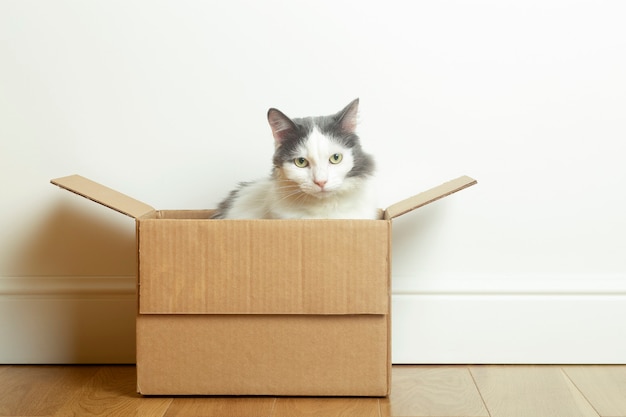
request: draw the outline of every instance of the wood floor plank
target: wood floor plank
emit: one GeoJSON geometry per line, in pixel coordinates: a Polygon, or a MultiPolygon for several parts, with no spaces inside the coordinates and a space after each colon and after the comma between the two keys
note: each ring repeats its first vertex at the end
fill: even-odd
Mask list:
{"type": "Polygon", "coordinates": [[[272,414],[272,417],[335,417],[380,417],[380,408],[378,398],[278,398],[272,414]]]}
{"type": "Polygon", "coordinates": [[[587,365],[585,366],[563,366],[564,371],[595,409],[602,416],[626,416],[626,365],[603,365],[591,366],[587,365]]]}
{"type": "Polygon", "coordinates": [[[282,417],[288,416],[361,417],[523,417],[607,417],[626,416],[626,366],[532,366],[524,365],[502,366],[393,366],[392,393],[389,398],[318,398],[222,397],[143,397],[136,393],[135,366],[12,366],[0,366],[0,416],[126,416],[130,415],[156,417],[211,416],[282,417]]]}
{"type": "Polygon", "coordinates": [[[270,417],[276,398],[264,397],[182,397],[174,399],[167,412],[164,417],[186,417],[191,416],[214,417],[270,417]]]}
{"type": "Polygon", "coordinates": [[[0,375],[0,416],[41,416],[52,415],[64,405],[66,401],[70,398],[99,371],[100,367],[90,366],[58,366],[30,365],[15,365],[11,366],[3,366],[0,375]]]}
{"type": "Polygon", "coordinates": [[[54,417],[85,416],[104,416],[115,417],[138,416],[163,417],[172,402],[172,398],[156,397],[144,397],[136,393],[136,375],[134,366],[107,366],[102,368],[54,414],[54,417]]]}
{"type": "Polygon", "coordinates": [[[534,366],[530,365],[492,366],[471,366],[470,370],[492,417],[598,417],[598,414],[565,374],[559,366],[534,366]]]}
{"type": "Polygon", "coordinates": [[[471,376],[466,366],[394,366],[392,376],[392,390],[389,398],[381,401],[388,402],[392,417],[428,417],[435,416],[458,417],[485,417],[489,415],[471,376]]]}

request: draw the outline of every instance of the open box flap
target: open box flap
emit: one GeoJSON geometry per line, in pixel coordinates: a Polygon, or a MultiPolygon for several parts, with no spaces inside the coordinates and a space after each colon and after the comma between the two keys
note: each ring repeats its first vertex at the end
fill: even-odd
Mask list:
{"type": "Polygon", "coordinates": [[[110,208],[128,216],[132,217],[136,219],[156,210],[154,208],[146,204],[126,195],[100,184],[78,175],[73,175],[51,180],[51,183],[110,208]]]}
{"type": "Polygon", "coordinates": [[[473,185],[478,182],[474,179],[467,176],[463,176],[456,179],[452,180],[421,193],[392,205],[385,210],[384,217],[386,219],[393,219],[418,208],[473,185]]]}

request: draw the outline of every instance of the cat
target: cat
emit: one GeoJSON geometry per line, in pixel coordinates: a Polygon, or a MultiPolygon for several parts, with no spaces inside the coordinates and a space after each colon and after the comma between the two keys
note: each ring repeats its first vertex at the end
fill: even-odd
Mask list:
{"type": "Polygon", "coordinates": [[[267,117],[274,139],[275,149],[271,174],[268,178],[252,182],[243,182],[222,201],[213,215],[214,219],[379,219],[372,183],[375,166],[373,157],[362,150],[359,137],[356,133],[359,99],[357,98],[336,114],[328,116],[297,118],[291,119],[275,108],[268,109],[267,117]]]}

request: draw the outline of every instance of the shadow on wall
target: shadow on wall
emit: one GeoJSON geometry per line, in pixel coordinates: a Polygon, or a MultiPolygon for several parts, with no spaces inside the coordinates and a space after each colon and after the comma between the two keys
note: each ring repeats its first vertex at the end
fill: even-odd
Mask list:
{"type": "Polygon", "coordinates": [[[411,287],[411,283],[403,283],[398,280],[419,279],[420,273],[424,271],[438,249],[438,231],[446,224],[447,201],[443,200],[427,205],[393,220],[392,267],[392,283],[401,288],[411,287]]]}
{"type": "Polygon", "coordinates": [[[19,240],[9,266],[10,275],[27,276],[127,276],[136,274],[135,237],[135,221],[118,213],[77,196],[68,193],[57,201],[44,217],[35,222],[28,235],[19,240]]]}
{"type": "Polygon", "coordinates": [[[135,221],[70,193],[53,200],[53,206],[14,244],[9,262],[5,269],[9,274],[0,291],[0,337],[3,341],[0,351],[0,363],[133,363],[135,359],[136,271],[135,221]]]}

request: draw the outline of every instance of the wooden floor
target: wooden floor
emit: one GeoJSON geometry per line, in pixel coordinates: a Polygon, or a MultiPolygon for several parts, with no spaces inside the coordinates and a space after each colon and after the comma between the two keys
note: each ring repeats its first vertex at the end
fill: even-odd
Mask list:
{"type": "Polygon", "coordinates": [[[156,397],[144,398],[135,393],[135,368],[130,366],[0,366],[0,416],[155,416],[254,417],[269,416],[380,417],[384,416],[411,417],[433,416],[446,417],[529,417],[626,416],[626,366],[394,366],[393,371],[393,388],[390,398],[288,398],[252,397],[234,398],[212,397],[156,397]]]}

